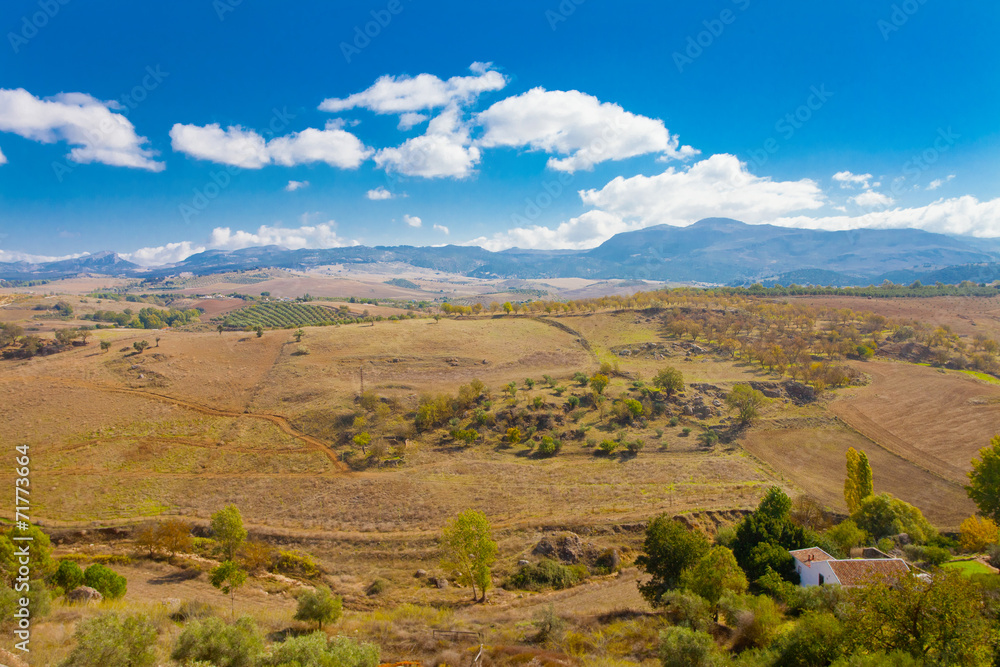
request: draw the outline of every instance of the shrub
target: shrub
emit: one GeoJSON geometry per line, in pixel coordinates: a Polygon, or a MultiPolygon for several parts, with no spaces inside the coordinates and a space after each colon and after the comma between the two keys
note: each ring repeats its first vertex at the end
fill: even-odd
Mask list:
{"type": "Polygon", "coordinates": [[[151,667],[158,663],[155,648],[157,633],[155,626],[144,616],[140,615],[121,617],[114,613],[108,613],[85,620],[78,627],[74,634],[76,645],[66,660],[62,663],[63,667],[151,667]]]}
{"type": "Polygon", "coordinates": [[[275,571],[280,573],[287,574],[296,575],[308,578],[312,578],[320,575],[320,570],[314,559],[309,555],[299,551],[280,551],[277,562],[275,566],[275,571]]]}
{"type": "Polygon", "coordinates": [[[850,550],[863,544],[868,540],[868,536],[866,532],[858,527],[854,521],[848,519],[833,527],[826,531],[825,536],[830,540],[835,543],[841,552],[846,555],[850,555],[850,550]]]}
{"type": "Polygon", "coordinates": [[[515,426],[507,429],[506,436],[507,441],[512,444],[518,444],[521,440],[521,433],[520,428],[515,426]]]}
{"type": "Polygon", "coordinates": [[[243,617],[230,624],[217,617],[211,617],[201,621],[194,621],[186,626],[177,641],[171,655],[172,659],[181,662],[203,661],[218,667],[251,667],[256,664],[263,651],[263,639],[253,619],[249,617],[243,617]]]}
{"type": "Polygon", "coordinates": [[[674,427],[676,427],[679,423],[679,417],[675,416],[672,416],[669,421],[669,426],[674,427]]]}
{"type": "Polygon", "coordinates": [[[988,547],[988,561],[990,565],[996,568],[1000,568],[1000,545],[995,544],[988,547]]]}
{"type": "Polygon", "coordinates": [[[575,395],[570,395],[567,400],[567,404],[571,409],[575,409],[579,406],[580,402],[580,398],[575,395]]]}
{"type": "Polygon", "coordinates": [[[553,438],[550,436],[543,436],[537,450],[539,455],[547,457],[556,455],[562,449],[562,442],[553,438]]]}
{"type": "Polygon", "coordinates": [[[774,600],[766,596],[740,595],[731,595],[724,597],[720,605],[729,626],[735,629],[734,647],[738,649],[743,648],[765,647],[772,642],[782,621],[781,614],[774,600]]]}
{"type": "Polygon", "coordinates": [[[126,578],[118,574],[109,568],[99,563],[95,563],[87,568],[84,574],[84,584],[100,592],[105,598],[112,599],[120,598],[125,595],[127,587],[127,582],[126,578]]]}
{"type": "Polygon", "coordinates": [[[366,594],[370,596],[375,596],[380,595],[389,589],[390,584],[387,580],[380,578],[375,578],[366,589],[366,594]]]}
{"type": "Polygon", "coordinates": [[[935,537],[938,533],[923,516],[919,509],[887,493],[870,496],[863,499],[858,510],[852,518],[859,527],[866,531],[876,539],[879,539],[901,533],[907,533],[912,541],[919,543],[925,542],[935,537]]]}
{"type": "Polygon", "coordinates": [[[698,595],[687,591],[672,590],[662,594],[659,599],[658,606],[662,608],[665,616],[672,624],[699,631],[706,631],[712,626],[713,620],[709,602],[698,595]]]}
{"type": "Polygon", "coordinates": [[[670,627],[660,633],[660,643],[659,654],[663,667],[713,667],[720,663],[717,650],[711,636],[705,632],[697,631],[682,627],[670,627]]]}
{"type": "Polygon", "coordinates": [[[319,587],[312,590],[308,590],[300,594],[297,599],[297,609],[294,616],[295,620],[317,623],[317,628],[321,630],[324,623],[335,623],[342,616],[342,602],[340,598],[332,595],[329,589],[324,587],[319,587]]]}
{"type": "Polygon", "coordinates": [[[816,665],[828,665],[844,654],[844,630],[837,618],[832,613],[806,613],[793,628],[779,639],[776,646],[779,655],[774,663],[774,667],[812,667],[816,665]]]}
{"type": "Polygon", "coordinates": [[[634,456],[638,454],[644,447],[644,442],[640,439],[636,439],[626,443],[626,448],[629,453],[634,456]]]}
{"type": "Polygon", "coordinates": [[[377,667],[379,658],[378,646],[344,637],[328,638],[325,633],[317,631],[311,634],[290,638],[272,647],[271,655],[261,661],[264,666],[282,666],[295,665],[315,667],[377,667]]]}
{"type": "Polygon", "coordinates": [[[566,566],[550,559],[542,559],[538,564],[522,566],[517,572],[510,577],[504,587],[509,588],[537,591],[549,588],[560,590],[574,586],[587,578],[589,574],[585,566],[581,565],[566,566]]]}
{"type": "Polygon", "coordinates": [[[619,443],[613,440],[609,439],[604,439],[598,446],[599,451],[604,454],[609,456],[613,454],[619,447],[619,443]]]}

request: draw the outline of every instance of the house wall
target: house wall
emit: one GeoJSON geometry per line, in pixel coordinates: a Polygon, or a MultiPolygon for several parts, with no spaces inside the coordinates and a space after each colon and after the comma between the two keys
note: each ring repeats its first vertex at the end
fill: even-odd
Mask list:
{"type": "Polygon", "coordinates": [[[796,560],[796,569],[800,577],[800,585],[804,587],[819,585],[819,576],[823,574],[824,580],[824,585],[839,584],[839,581],[827,561],[816,561],[806,564],[796,560]]]}

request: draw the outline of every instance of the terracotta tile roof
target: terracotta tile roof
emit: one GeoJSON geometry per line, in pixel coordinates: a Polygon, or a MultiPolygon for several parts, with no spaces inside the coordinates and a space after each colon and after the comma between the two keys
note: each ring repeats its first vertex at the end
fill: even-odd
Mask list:
{"type": "Polygon", "coordinates": [[[805,563],[817,561],[831,561],[835,559],[823,550],[817,547],[812,547],[803,549],[791,551],[789,553],[800,562],[805,563]]]}
{"type": "Polygon", "coordinates": [[[857,560],[831,560],[829,564],[842,586],[855,586],[886,581],[891,581],[908,572],[908,567],[902,559],[859,559],[857,560]]]}

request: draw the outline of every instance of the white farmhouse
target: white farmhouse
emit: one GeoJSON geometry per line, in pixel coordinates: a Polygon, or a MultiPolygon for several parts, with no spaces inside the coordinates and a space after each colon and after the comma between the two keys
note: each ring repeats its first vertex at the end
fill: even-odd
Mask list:
{"type": "Polygon", "coordinates": [[[817,546],[789,552],[795,559],[796,570],[800,577],[800,585],[804,587],[827,585],[837,585],[848,587],[863,585],[879,581],[892,581],[909,572],[909,567],[904,560],[897,558],[836,559],[817,546]]]}

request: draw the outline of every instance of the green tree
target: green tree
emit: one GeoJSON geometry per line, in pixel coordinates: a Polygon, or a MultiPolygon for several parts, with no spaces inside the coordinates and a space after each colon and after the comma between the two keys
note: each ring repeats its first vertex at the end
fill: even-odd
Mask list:
{"type": "Polygon", "coordinates": [[[300,329],[296,330],[293,335],[294,335],[296,342],[301,342],[302,338],[305,334],[304,330],[300,328],[300,329]]]}
{"type": "Polygon", "coordinates": [[[759,416],[760,410],[767,400],[762,393],[745,384],[739,384],[734,386],[730,393],[726,396],[725,400],[730,409],[737,411],[741,424],[749,425],[759,416]]]}
{"type": "Polygon", "coordinates": [[[463,512],[445,527],[442,538],[442,543],[445,551],[444,566],[457,572],[460,583],[472,586],[474,600],[478,600],[477,587],[482,593],[481,601],[485,601],[487,591],[491,584],[491,567],[496,559],[498,548],[492,537],[489,521],[482,512],[470,509],[463,512]]]}
{"type": "Polygon", "coordinates": [[[100,340],[100,348],[102,352],[106,353],[110,348],[112,344],[111,341],[106,340],[102,340],[101,342],[100,340]]]}
{"type": "Polygon", "coordinates": [[[87,568],[84,572],[84,584],[100,592],[105,598],[112,599],[120,598],[124,596],[127,590],[127,581],[125,577],[120,575],[102,564],[98,563],[94,563],[87,568]]]}
{"type": "Polygon", "coordinates": [[[684,387],[683,375],[680,371],[672,367],[668,367],[659,371],[653,379],[653,384],[664,392],[669,397],[678,392],[683,391],[684,387]]]}
{"type": "Polygon", "coordinates": [[[172,659],[185,664],[199,661],[214,667],[254,667],[263,653],[264,641],[254,620],[249,617],[243,617],[230,624],[217,617],[210,617],[200,621],[189,622],[179,637],[171,654],[172,659]]]}
{"type": "Polygon", "coordinates": [[[220,336],[221,336],[224,330],[224,326],[221,324],[220,323],[217,327],[217,330],[220,336]]]}
{"type": "Polygon", "coordinates": [[[149,342],[145,340],[140,340],[142,341],[137,341],[133,343],[133,347],[140,355],[146,349],[150,346],[149,342]]]}
{"type": "Polygon", "coordinates": [[[746,573],[749,580],[753,581],[766,574],[769,568],[788,580],[797,583],[793,559],[787,551],[807,547],[805,530],[795,524],[790,520],[791,500],[779,487],[770,487],[755,511],[746,517],[738,524],[732,549],[738,563],[746,573]]]}
{"type": "Polygon", "coordinates": [[[237,590],[243,586],[247,578],[247,572],[241,568],[235,562],[227,560],[222,563],[210,571],[210,582],[212,586],[218,589],[223,593],[231,597],[231,615],[234,615],[235,594],[237,590]]]}
{"type": "Polygon", "coordinates": [[[509,314],[513,311],[513,306],[511,302],[508,301],[503,304],[503,309],[505,313],[505,314],[509,314]]]}
{"type": "Polygon", "coordinates": [[[61,663],[62,667],[152,667],[158,663],[155,647],[157,632],[156,628],[144,615],[130,615],[122,617],[114,613],[107,613],[83,621],[77,628],[74,634],[76,645],[66,660],[61,663]]]}
{"type": "Polygon", "coordinates": [[[825,536],[832,541],[844,555],[850,554],[852,548],[860,546],[865,543],[868,538],[867,532],[858,527],[853,520],[847,519],[826,531],[825,536]]]}
{"type": "Polygon", "coordinates": [[[52,578],[52,583],[56,586],[62,588],[64,592],[69,592],[84,584],[84,572],[75,561],[67,560],[62,560],[52,578]]]}
{"type": "Polygon", "coordinates": [[[258,325],[254,328],[256,335],[256,337],[259,338],[263,337],[264,333],[264,329],[262,325],[258,325]]]}
{"type": "Polygon", "coordinates": [[[970,483],[966,488],[968,495],[976,504],[982,514],[991,518],[996,522],[1000,523],[1000,435],[996,435],[990,441],[990,445],[979,450],[979,459],[972,459],[972,469],[968,474],[970,483]]]}
{"type": "Polygon", "coordinates": [[[887,493],[870,496],[862,500],[858,510],[851,516],[858,527],[864,530],[876,540],[905,532],[914,541],[920,543],[928,541],[937,535],[937,531],[924,517],[918,508],[887,493]]]}
{"type": "Polygon", "coordinates": [[[715,546],[698,561],[683,571],[680,580],[681,587],[702,597],[714,606],[718,605],[720,600],[726,592],[740,594],[748,589],[748,582],[744,573],[737,563],[732,551],[724,546],[715,546]]]}
{"type": "Polygon", "coordinates": [[[845,479],[844,494],[846,504],[850,513],[856,512],[862,500],[873,493],[872,472],[867,455],[851,447],[846,453],[846,466],[847,470],[845,479]]]}
{"type": "Polygon", "coordinates": [[[701,532],[689,529],[683,524],[664,513],[655,518],[647,526],[642,552],[635,562],[652,577],[648,582],[639,586],[640,593],[652,605],[657,606],[663,593],[678,586],[680,582],[681,573],[688,567],[698,562],[709,551],[709,542],[701,532]]]}
{"type": "Polygon", "coordinates": [[[589,385],[597,395],[602,395],[609,383],[609,379],[605,374],[598,373],[589,378],[589,385]]]}
{"type": "Polygon", "coordinates": [[[211,530],[216,540],[223,548],[226,560],[233,560],[235,553],[247,538],[248,532],[244,526],[240,511],[233,503],[214,513],[211,518],[211,530]]]}
{"type": "Polygon", "coordinates": [[[304,592],[297,597],[297,609],[294,616],[295,620],[317,623],[317,629],[322,629],[324,623],[335,623],[342,615],[342,599],[332,595],[330,589],[325,587],[318,587],[304,592]]]}
{"type": "Polygon", "coordinates": [[[850,589],[847,603],[843,608],[847,642],[854,651],[903,651],[932,665],[961,665],[965,667],[984,667],[992,664],[993,631],[984,611],[982,598],[974,583],[956,571],[942,570],[927,581],[909,574],[891,582],[880,581],[850,589]]]}
{"type": "Polygon", "coordinates": [[[844,628],[836,616],[829,612],[807,611],[792,628],[774,643],[779,656],[774,663],[774,667],[811,667],[830,664],[844,654],[844,628]]]}

